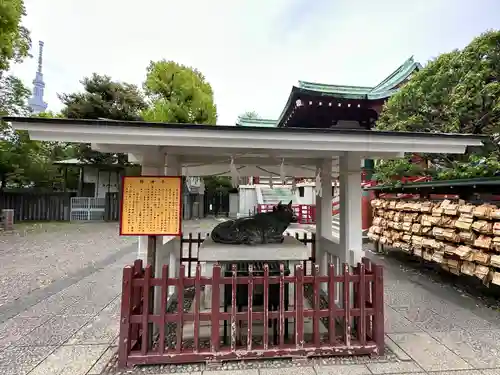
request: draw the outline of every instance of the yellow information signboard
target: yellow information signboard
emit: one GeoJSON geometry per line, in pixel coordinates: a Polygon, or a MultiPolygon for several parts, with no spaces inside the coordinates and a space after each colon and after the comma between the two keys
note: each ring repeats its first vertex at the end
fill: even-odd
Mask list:
{"type": "Polygon", "coordinates": [[[120,235],[181,235],[181,223],[182,205],[181,201],[182,189],[182,177],[160,176],[156,177],[146,176],[127,176],[123,178],[120,223],[120,235]]]}

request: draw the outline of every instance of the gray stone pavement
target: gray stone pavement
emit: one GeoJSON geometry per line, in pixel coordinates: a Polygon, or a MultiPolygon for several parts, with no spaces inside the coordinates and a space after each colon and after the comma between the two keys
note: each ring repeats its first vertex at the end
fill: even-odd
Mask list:
{"type": "MultiPolygon", "coordinates": [[[[56,234],[36,234],[20,238],[1,238],[0,251],[1,262],[0,280],[9,280],[1,290],[4,303],[0,310],[0,375],[33,374],[99,375],[116,352],[116,339],[118,334],[120,281],[122,268],[134,260],[136,247],[133,239],[119,239],[116,226],[104,224],[92,225],[87,228],[56,234]],[[46,270],[54,281],[43,287],[33,288],[39,270],[46,270]],[[8,275],[27,276],[30,285],[10,280],[8,275]],[[46,255],[53,260],[62,259],[62,266],[46,267],[51,261],[44,261],[46,255]],[[21,245],[27,247],[32,257],[17,254],[25,249],[21,245]],[[8,289],[17,287],[15,282],[21,283],[22,291],[8,289]],[[16,261],[24,268],[16,271],[14,265],[16,261]],[[86,246],[78,245],[77,235],[86,246]],[[32,298],[40,290],[45,291],[32,298]]],[[[500,313],[481,306],[480,302],[462,295],[453,288],[435,283],[423,275],[408,274],[395,260],[372,255],[385,266],[386,342],[392,354],[382,359],[372,358],[314,360],[299,364],[288,361],[251,362],[225,365],[218,371],[206,370],[198,366],[152,366],[123,371],[132,374],[161,374],[172,373],[216,375],[288,375],[311,374],[327,375],[342,374],[399,374],[500,375],[500,313]]],[[[217,222],[212,219],[185,223],[185,232],[209,231],[217,222]]]]}
{"type": "Polygon", "coordinates": [[[13,314],[9,311],[15,310],[15,301],[20,301],[28,295],[44,295],[46,289],[54,290],[54,284],[75,274],[79,279],[91,271],[116,261],[123,253],[129,251],[126,246],[136,242],[136,238],[122,237],[117,236],[117,223],[61,223],[48,226],[48,232],[35,232],[25,234],[21,231],[11,235],[6,234],[0,236],[0,262],[1,266],[0,281],[0,322],[13,314]]]}

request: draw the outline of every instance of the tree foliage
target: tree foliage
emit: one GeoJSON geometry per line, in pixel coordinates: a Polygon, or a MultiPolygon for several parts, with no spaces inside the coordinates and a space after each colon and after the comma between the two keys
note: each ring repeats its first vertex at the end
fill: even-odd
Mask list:
{"type": "Polygon", "coordinates": [[[428,175],[428,171],[420,166],[422,165],[412,163],[409,159],[398,159],[394,160],[384,160],[378,161],[375,167],[375,173],[373,178],[380,183],[386,185],[393,185],[398,184],[402,177],[423,176],[428,175]]]}
{"type": "MultiPolygon", "coordinates": [[[[66,158],[71,152],[73,146],[56,142],[43,142],[31,140],[27,132],[23,131],[14,131],[8,123],[2,121],[1,126],[0,155],[0,172],[1,188],[9,187],[23,187],[52,188],[60,183],[62,177],[53,161],[66,158]]],[[[10,76],[0,77],[0,114],[12,116],[30,116],[30,110],[27,105],[27,100],[31,93],[18,78],[10,76]]],[[[36,116],[44,116],[47,114],[40,114],[36,116]]]]}
{"type": "MultiPolygon", "coordinates": [[[[217,110],[214,100],[212,87],[206,80],[202,73],[196,69],[172,61],[163,60],[150,63],[147,69],[147,75],[143,87],[149,102],[149,107],[142,112],[143,120],[154,122],[200,124],[215,125],[217,120],[217,110]]],[[[217,176],[204,177],[205,187],[207,191],[229,190],[231,186],[230,178],[217,176]]]]}
{"type": "MultiPolygon", "coordinates": [[[[436,178],[464,178],[478,174],[476,157],[483,160],[481,176],[495,175],[496,161],[500,153],[498,138],[500,131],[500,31],[487,31],[476,38],[463,49],[442,54],[435,59],[429,62],[427,66],[418,72],[395,94],[386,103],[377,124],[378,130],[483,134],[492,136],[491,141],[487,142],[478,155],[445,155],[437,154],[421,156],[433,163],[435,169],[430,169],[427,173],[434,174],[436,178]],[[491,169],[484,171],[485,167],[491,169]]],[[[391,163],[377,164],[376,171],[377,176],[399,175],[402,167],[407,162],[391,163]]],[[[407,166],[406,174],[416,172],[407,166]]]]}
{"type": "Polygon", "coordinates": [[[250,119],[261,119],[261,116],[255,111],[246,111],[239,117],[250,119]]]}
{"type": "Polygon", "coordinates": [[[227,192],[228,192],[233,189],[232,184],[230,177],[222,176],[208,176],[204,178],[205,189],[210,192],[220,191],[227,192]]]}
{"type": "Polygon", "coordinates": [[[29,50],[31,46],[31,41],[29,32],[22,24],[22,17],[26,14],[23,0],[4,0],[0,2],[0,77],[2,72],[8,70],[12,61],[19,62],[24,58],[29,55],[29,50]]]}
{"type": "Polygon", "coordinates": [[[491,134],[498,133],[500,126],[500,31],[488,31],[475,39],[462,50],[457,50],[441,55],[415,74],[409,82],[388,100],[377,123],[377,128],[381,130],[467,133],[478,134],[491,134]]]}
{"type": "Polygon", "coordinates": [[[202,73],[195,69],[172,61],[163,60],[155,62],[151,62],[147,69],[147,75],[143,87],[150,104],[148,108],[141,113],[146,121],[174,123],[209,124],[215,125],[217,120],[216,106],[214,102],[213,91],[210,84],[206,80],[202,73]]]}
{"type": "MultiPolygon", "coordinates": [[[[0,2],[0,116],[30,116],[30,110],[27,101],[31,93],[24,85],[20,79],[14,76],[3,74],[10,68],[11,62],[20,62],[24,57],[28,56],[31,43],[28,30],[20,24],[25,13],[24,1],[20,0],[9,0],[0,2]]],[[[0,176],[1,190],[10,185],[23,186],[43,185],[54,176],[48,171],[52,166],[44,143],[30,140],[27,132],[13,130],[9,124],[0,119],[0,176]]]]}
{"type": "MultiPolygon", "coordinates": [[[[114,81],[108,76],[94,73],[91,77],[84,78],[81,82],[85,91],[76,93],[64,94],[58,95],[64,106],[61,113],[63,117],[78,119],[105,119],[127,121],[137,121],[142,119],[140,112],[146,108],[146,103],[142,93],[136,85],[114,81]]],[[[89,144],[80,144],[78,147],[77,157],[82,161],[97,164],[112,164],[117,162],[121,164],[127,164],[127,159],[125,154],[113,154],[103,153],[92,150],[89,144]]]]}
{"type": "Polygon", "coordinates": [[[59,98],[65,106],[61,112],[64,117],[78,119],[95,119],[104,118],[113,120],[132,121],[136,121],[141,120],[140,111],[147,107],[142,94],[136,85],[114,81],[108,75],[100,75],[95,73],[90,77],[86,77],[81,81],[84,91],[75,93],[65,94],[60,94],[59,98]]]}
{"type": "MultiPolygon", "coordinates": [[[[0,151],[0,173],[1,187],[4,188],[10,176],[20,169],[27,149],[26,140],[23,133],[14,131],[9,124],[1,120],[0,151]]],[[[18,78],[11,76],[2,76],[0,79],[0,116],[13,115],[25,115],[29,114],[29,110],[26,105],[26,101],[30,94],[23,84],[18,78]]]]}
{"type": "Polygon", "coordinates": [[[459,160],[450,161],[450,166],[445,166],[434,164],[428,168],[424,168],[420,165],[412,163],[410,159],[384,160],[377,163],[374,177],[380,184],[387,185],[397,186],[401,185],[401,178],[406,177],[425,176],[429,176],[436,180],[444,180],[467,179],[493,177],[500,176],[500,160],[496,154],[491,154],[485,157],[478,155],[468,155],[463,161],[459,160]]]}
{"type": "Polygon", "coordinates": [[[20,79],[11,75],[0,77],[0,116],[6,115],[17,116],[25,116],[29,115],[30,111],[26,104],[26,102],[31,93],[29,89],[27,89],[20,79]]]}
{"type": "Polygon", "coordinates": [[[470,155],[466,161],[454,161],[452,167],[448,168],[437,168],[433,173],[437,179],[443,180],[479,178],[500,176],[500,161],[497,155],[491,154],[490,156],[484,157],[477,155],[470,155]]]}

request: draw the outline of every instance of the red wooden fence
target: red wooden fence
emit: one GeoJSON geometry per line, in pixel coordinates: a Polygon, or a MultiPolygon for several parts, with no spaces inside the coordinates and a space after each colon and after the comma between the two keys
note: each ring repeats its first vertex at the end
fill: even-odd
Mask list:
{"type": "Polygon", "coordinates": [[[351,270],[345,263],[341,275],[336,275],[334,265],[328,265],[328,275],[320,275],[318,265],[314,265],[312,276],[305,275],[302,265],[296,266],[294,276],[285,276],[286,265],[280,263],[278,276],[271,276],[268,265],[264,265],[262,274],[256,273],[250,264],[246,276],[239,276],[234,265],[229,271],[229,276],[225,276],[220,265],[214,266],[212,275],[201,277],[201,265],[197,265],[194,277],[185,277],[184,265],[180,270],[180,277],[168,278],[168,266],[163,266],[161,275],[153,275],[151,265],[143,269],[140,260],[124,268],[123,275],[119,349],[119,366],[123,367],[138,364],[162,364],[286,357],[299,357],[365,354],[382,354],[384,346],[383,269],[366,259],[351,270]],[[229,313],[221,311],[219,293],[212,293],[211,308],[204,310],[201,304],[202,289],[207,285],[211,285],[213,291],[218,291],[228,284],[231,288],[229,313]],[[263,286],[263,308],[259,311],[254,300],[257,296],[254,292],[259,285],[263,286]],[[246,286],[248,292],[245,296],[247,310],[243,312],[241,296],[237,296],[238,286],[246,286]],[[290,284],[294,286],[293,306],[286,306],[287,288],[290,284]],[[230,335],[221,339],[221,321],[229,321],[230,335]],[[273,319],[276,328],[273,340],[269,340],[268,322],[273,319]],[[169,286],[176,286],[176,298],[167,299],[169,286]],[[162,296],[157,308],[152,307],[155,294],[162,296]],[[270,311],[270,300],[278,301],[274,311],[270,311]],[[291,336],[286,335],[291,322],[293,327],[291,336]],[[187,331],[192,331],[192,339],[185,339],[187,331]],[[322,291],[321,284],[327,284],[327,294],[322,291]],[[162,294],[154,293],[154,288],[160,288],[162,294]],[[244,322],[248,327],[241,329],[244,322]],[[337,295],[337,287],[342,292],[337,295]]]}
{"type": "MultiPolygon", "coordinates": [[[[298,223],[303,224],[315,224],[316,212],[316,206],[309,204],[298,204],[294,205],[291,205],[297,217],[298,223]]],[[[259,204],[257,207],[257,212],[260,213],[271,212],[276,205],[272,204],[259,204]]],[[[339,213],[339,202],[337,201],[332,203],[332,216],[339,213]]]]}

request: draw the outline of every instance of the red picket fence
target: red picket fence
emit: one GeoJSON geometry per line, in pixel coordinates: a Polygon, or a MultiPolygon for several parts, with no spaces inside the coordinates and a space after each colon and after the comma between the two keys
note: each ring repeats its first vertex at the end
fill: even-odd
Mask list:
{"type": "Polygon", "coordinates": [[[234,265],[225,269],[219,264],[214,266],[212,275],[201,276],[201,264],[197,265],[194,277],[185,277],[185,268],[181,266],[180,277],[168,278],[168,265],[163,266],[161,275],[153,275],[151,265],[143,269],[140,260],[124,268],[123,275],[119,349],[119,367],[141,364],[164,364],[289,357],[301,357],[343,355],[382,354],[384,349],[383,270],[381,266],[375,265],[365,258],[362,263],[351,269],[345,264],[342,269],[342,274],[337,275],[333,265],[328,265],[328,275],[319,275],[319,265],[313,265],[313,275],[304,275],[303,265],[296,265],[293,276],[288,274],[286,264],[278,264],[278,273],[272,274],[276,267],[247,264],[243,273],[241,267],[234,265]],[[204,309],[201,303],[202,291],[206,285],[211,285],[213,290],[210,308],[204,309]],[[175,298],[167,299],[169,285],[176,288],[175,298]],[[289,306],[288,288],[293,286],[293,306],[289,306]],[[225,308],[221,312],[219,289],[225,290],[223,300],[225,308]],[[258,304],[259,295],[255,293],[260,285],[263,292],[262,305],[258,304]],[[162,296],[154,308],[155,296],[162,296]],[[269,328],[271,322],[273,327],[272,338],[269,328]],[[225,329],[221,336],[221,320],[225,329]],[[321,289],[326,284],[327,294],[321,289]],[[228,325],[231,333],[226,336],[228,325]]]}
{"type": "MultiPolygon", "coordinates": [[[[298,220],[298,223],[303,224],[315,224],[316,210],[316,206],[308,204],[295,204],[297,205],[292,205],[292,207],[298,220]]],[[[259,213],[272,212],[274,204],[259,204],[257,207],[257,212],[259,213]]],[[[332,216],[339,213],[339,202],[332,202],[332,216]]]]}

